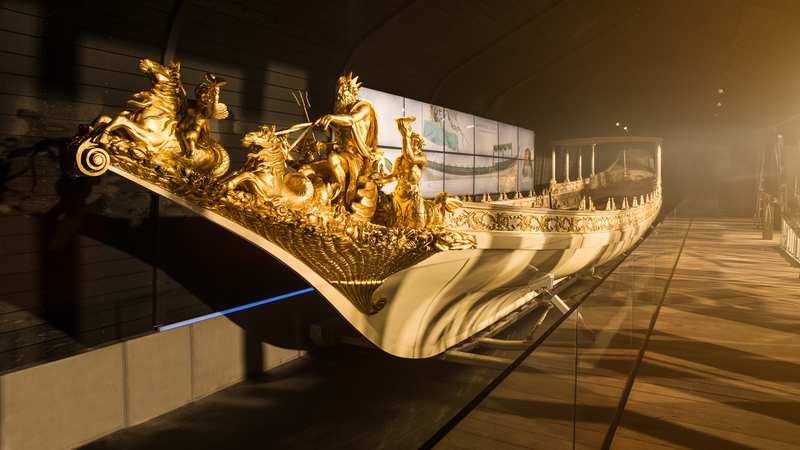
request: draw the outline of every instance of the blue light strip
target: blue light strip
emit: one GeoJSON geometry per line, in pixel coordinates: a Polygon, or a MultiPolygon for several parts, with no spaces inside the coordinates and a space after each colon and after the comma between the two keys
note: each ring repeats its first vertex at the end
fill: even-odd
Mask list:
{"type": "Polygon", "coordinates": [[[278,301],[293,297],[307,293],[313,292],[315,288],[306,288],[277,296],[268,298],[247,304],[234,307],[185,320],[158,327],[158,331],[166,331],[195,323],[245,310],[278,301]]]}

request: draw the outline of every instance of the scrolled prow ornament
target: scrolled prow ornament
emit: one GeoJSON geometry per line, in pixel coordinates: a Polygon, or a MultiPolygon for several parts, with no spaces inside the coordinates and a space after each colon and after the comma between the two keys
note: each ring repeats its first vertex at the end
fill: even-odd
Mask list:
{"type": "Polygon", "coordinates": [[[188,172],[193,172],[212,178],[219,178],[227,172],[229,165],[229,155],[210,135],[209,120],[226,118],[228,114],[226,106],[219,101],[220,88],[226,83],[212,74],[206,74],[196,89],[196,99],[187,99],[180,77],[180,62],[164,65],[148,59],[140,60],[139,69],[149,77],[152,83],[152,89],[135,93],[128,102],[131,109],[123,111],[115,117],[100,115],[89,125],[79,127],[79,133],[68,146],[75,156],[75,166],[81,174],[92,176],[101,175],[115,158],[132,163],[140,163],[160,172],[179,176],[188,172]]]}

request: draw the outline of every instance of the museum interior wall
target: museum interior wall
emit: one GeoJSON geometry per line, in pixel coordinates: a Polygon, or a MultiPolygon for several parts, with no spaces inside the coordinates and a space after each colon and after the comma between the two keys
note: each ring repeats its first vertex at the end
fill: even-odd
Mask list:
{"type": "MultiPolygon", "coordinates": [[[[308,121],[295,96],[308,93],[311,120],[331,111],[337,76],[352,70],[364,84],[360,95],[375,104],[382,128],[378,140],[389,167],[403,147],[392,120],[408,113],[418,117],[412,128],[425,138],[422,192],[428,198],[443,190],[472,201],[485,194],[543,193],[551,179],[576,179],[582,154],[585,177],[590,146],[567,149],[552,144],[567,138],[634,135],[663,137],[663,207],[660,188],[647,192],[649,217],[636,223],[638,236],[662,218],[658,214],[752,218],[759,190],[778,198],[790,191],[800,200],[799,174],[779,166],[776,154],[800,159],[800,97],[795,96],[800,59],[784,57],[800,47],[797,34],[800,6],[791,3],[703,1],[680,0],[668,2],[519,0],[493,7],[482,1],[411,0],[315,2],[269,1],[143,0],[133,5],[95,0],[77,2],[6,0],[0,6],[0,319],[1,446],[15,440],[7,430],[24,429],[24,439],[38,439],[41,410],[57,418],[71,415],[72,401],[90,390],[98,407],[70,426],[97,424],[98,431],[86,430],[69,445],[151,418],[302,355],[321,342],[312,342],[310,330],[349,328],[347,322],[291,268],[240,237],[112,172],[96,178],[66,176],[62,168],[73,163],[66,149],[79,127],[101,114],[117,116],[133,93],[150,85],[138,68],[139,60],[180,61],[183,83],[191,97],[207,71],[226,79],[220,99],[228,106],[229,118],[210,122],[213,138],[229,152],[233,168],[246,161],[241,137],[265,122],[283,127],[308,121]],[[294,300],[260,305],[259,314],[235,314],[168,331],[171,325],[287,293],[294,300]],[[58,379],[75,379],[73,391],[62,390],[58,379]],[[174,397],[148,391],[157,384],[174,397]]],[[[600,419],[576,370],[594,349],[602,362],[604,347],[619,329],[630,335],[625,362],[615,361],[622,381],[640,348],[634,332],[647,326],[668,271],[678,256],[660,247],[676,249],[690,226],[679,220],[610,277],[602,290],[546,342],[570,389],[557,410],[594,424],[611,422],[618,391],[607,397],[600,419]],[[599,321],[599,340],[577,318],[581,311],[599,316],[626,307],[624,319],[599,321]]],[[[614,165],[630,147],[601,145],[597,154],[598,172],[614,165]]],[[[644,167],[654,173],[661,140],[653,140],[644,167]]],[[[572,429],[570,438],[598,444],[596,433],[572,429]]],[[[461,401],[484,387],[473,380],[459,394],[461,401]]]]}
{"type": "MultiPolygon", "coordinates": [[[[153,326],[304,287],[302,280],[278,262],[264,257],[241,241],[112,175],[99,180],[70,180],[60,176],[59,155],[78,127],[102,113],[116,113],[145,81],[136,68],[139,58],[179,60],[187,89],[192,90],[207,70],[228,80],[222,94],[232,116],[212,125],[216,139],[230,152],[234,165],[245,158],[239,137],[264,122],[286,125],[305,120],[292,97],[292,90],[308,90],[313,117],[325,113],[333,102],[335,76],[352,69],[370,89],[448,110],[474,122],[490,121],[502,135],[502,124],[517,128],[516,147],[507,158],[518,163],[514,183],[497,187],[486,192],[519,190],[525,158],[519,130],[532,131],[532,186],[549,181],[550,141],[567,137],[622,134],[617,123],[630,124],[632,133],[665,137],[664,192],[691,200],[685,204],[715,214],[750,216],[755,199],[756,169],[762,150],[773,145],[776,127],[784,129],[787,142],[798,142],[788,115],[797,102],[781,95],[795,80],[774,73],[797,73],[797,61],[783,61],[768,68],[774,42],[791,42],[797,26],[778,8],[744,3],[730,13],[719,14],[714,2],[668,6],[650,2],[509,2],[502,8],[488,8],[481,2],[315,2],[313,9],[297,2],[222,2],[200,1],[142,2],[135,9],[97,0],[72,3],[11,0],[0,6],[1,149],[0,226],[2,333],[7,333],[0,354],[0,370],[7,370],[152,330],[153,326]],[[219,255],[238,255],[239,265],[205,264],[197,242],[212,242],[219,255]],[[779,80],[757,91],[758,80],[779,80]],[[701,75],[684,69],[689,66],[706,68],[701,75]],[[675,114],[684,108],[696,111],[690,115],[675,114]],[[761,19],[739,21],[745,15],[761,19]]],[[[324,303],[313,298],[292,311],[297,317],[269,327],[274,342],[302,347],[297,329],[330,312],[324,303]]],[[[475,168],[495,166],[475,145],[472,156],[452,152],[454,166],[473,159],[473,194],[478,193],[475,168]]],[[[429,149],[432,161],[446,165],[447,150],[429,149]]]]}
{"type": "MultiPolygon", "coordinates": [[[[63,177],[59,165],[64,147],[81,123],[87,123],[100,113],[116,114],[131,94],[147,83],[136,68],[140,58],[161,60],[169,39],[175,59],[180,60],[186,88],[192,90],[204,71],[216,72],[228,81],[225,97],[232,117],[213,131],[230,152],[234,164],[244,158],[239,136],[263,122],[294,123],[301,117],[289,91],[308,88],[312,63],[302,67],[290,61],[316,61],[325,68],[326,47],[275,31],[271,43],[287,52],[268,59],[248,56],[261,45],[245,38],[229,39],[242,25],[224,9],[208,15],[202,4],[187,4],[179,11],[175,2],[152,2],[141,8],[124,9],[107,2],[60,3],[19,1],[2,4],[2,115],[0,122],[3,143],[0,230],[0,249],[3,347],[0,351],[0,370],[8,370],[69,355],[86,348],[153,331],[157,326],[305,287],[301,279],[278,262],[265,257],[243,241],[115,177],[98,180],[75,180],[63,177]],[[209,255],[200,250],[200,242],[212,242],[216,257],[235,257],[236,265],[206,265],[209,255]],[[178,13],[185,24],[178,35],[171,35],[178,13]]],[[[300,326],[297,309],[283,314],[281,319],[261,327],[273,343],[291,347],[301,346],[295,328],[300,326]]],[[[264,336],[251,337],[256,360],[264,336]]]]}

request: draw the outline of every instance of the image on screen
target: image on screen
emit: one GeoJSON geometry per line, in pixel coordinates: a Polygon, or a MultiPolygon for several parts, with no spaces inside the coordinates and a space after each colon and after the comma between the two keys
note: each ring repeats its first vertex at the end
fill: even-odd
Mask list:
{"type": "Polygon", "coordinates": [[[444,158],[442,153],[432,152],[424,152],[427,162],[423,171],[422,180],[420,184],[422,195],[426,198],[431,198],[444,190],[444,179],[443,168],[444,158]]]}
{"type": "MultiPolygon", "coordinates": [[[[383,163],[387,174],[391,172],[397,159],[401,154],[401,150],[393,148],[380,148],[383,152],[383,163]]],[[[393,192],[396,182],[392,182],[384,185],[381,190],[385,193],[389,194],[389,193],[393,192]]]]}
{"type": "Polygon", "coordinates": [[[529,147],[521,148],[520,158],[517,164],[518,174],[517,176],[518,180],[518,190],[526,194],[530,191],[534,189],[535,183],[534,177],[535,171],[535,162],[533,156],[533,152],[529,147]]]}
{"type": "Polygon", "coordinates": [[[403,116],[403,97],[362,87],[359,91],[359,97],[368,100],[372,102],[376,112],[378,124],[378,145],[383,146],[400,147],[402,144],[400,135],[395,124],[396,119],[403,116]]]}
{"type": "Polygon", "coordinates": [[[445,108],[427,103],[422,103],[422,115],[417,117],[417,121],[419,121],[422,128],[422,135],[425,141],[424,149],[428,150],[443,151],[445,139],[444,128],[444,114],[445,108]]]}
{"type": "Polygon", "coordinates": [[[445,154],[444,160],[445,162],[444,170],[445,184],[445,191],[453,194],[460,195],[473,194],[473,170],[474,158],[472,155],[450,154],[445,154]]]}
{"type": "Polygon", "coordinates": [[[482,155],[493,156],[496,154],[495,150],[498,143],[498,133],[497,122],[479,117],[475,117],[475,154],[482,155]]]}
{"type": "Polygon", "coordinates": [[[517,166],[518,160],[511,158],[500,158],[497,160],[497,164],[499,175],[499,191],[509,193],[517,191],[517,166]]]}
{"type": "Polygon", "coordinates": [[[495,158],[490,156],[479,156],[475,155],[475,165],[474,169],[475,177],[474,186],[475,194],[482,194],[487,192],[492,193],[498,192],[498,173],[495,158]]]}
{"type": "Polygon", "coordinates": [[[502,158],[510,157],[515,158],[518,156],[518,142],[517,127],[508,124],[500,123],[499,122],[498,127],[499,132],[498,143],[495,149],[495,156],[502,158]]]}
{"type": "Polygon", "coordinates": [[[444,111],[445,121],[444,136],[445,152],[451,152],[473,154],[474,150],[474,116],[461,112],[445,109],[444,111]]]}
{"type": "Polygon", "coordinates": [[[518,128],[519,143],[518,144],[519,157],[524,159],[524,153],[527,148],[530,152],[534,152],[535,136],[533,131],[523,128],[518,128]]]}

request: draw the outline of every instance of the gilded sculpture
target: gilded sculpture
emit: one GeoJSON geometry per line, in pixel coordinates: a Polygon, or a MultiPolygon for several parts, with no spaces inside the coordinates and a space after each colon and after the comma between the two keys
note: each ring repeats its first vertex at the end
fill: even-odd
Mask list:
{"type": "Polygon", "coordinates": [[[136,93],[129,102],[131,108],[115,117],[99,116],[91,125],[83,126],[69,146],[75,154],[76,168],[84,175],[99,176],[110,167],[162,188],[168,193],[235,222],[275,243],[302,261],[340,290],[363,314],[375,314],[387,301],[372,295],[388,276],[422,261],[438,251],[473,248],[476,240],[470,234],[447,229],[447,218],[462,204],[443,192],[433,200],[423,200],[419,190],[422,138],[413,136],[408,125],[400,128],[407,141],[406,156],[411,163],[402,162],[393,176],[400,183],[388,204],[412,206],[400,208],[402,218],[384,223],[375,220],[379,205],[379,187],[386,179],[381,151],[377,145],[377,118],[371,102],[358,98],[359,78],[347,73],[338,79],[335,113],[281,130],[268,124],[244,135],[242,144],[250,151],[243,166],[227,176],[230,162],[227,152],[211,135],[209,121],[226,119],[229,110],[219,99],[224,80],[207,73],[195,91],[195,99],[189,99],[182,85],[178,63],[164,65],[143,59],[138,68],[150,78],[152,89],[136,93]],[[319,140],[312,131],[316,127],[329,132],[328,140],[319,140]]]}
{"type": "Polygon", "coordinates": [[[328,154],[329,168],[336,182],[332,199],[364,221],[370,221],[374,215],[377,203],[378,189],[373,179],[374,174],[382,175],[383,169],[381,156],[383,152],[378,148],[377,141],[378,126],[376,113],[371,102],[358,98],[358,92],[361,85],[358,81],[358,77],[350,73],[338,78],[334,114],[325,115],[314,122],[324,130],[335,129],[334,143],[328,154]]]}
{"type": "Polygon", "coordinates": [[[209,119],[222,120],[227,118],[229,113],[226,104],[219,102],[220,89],[227,83],[222,79],[207,72],[195,91],[195,99],[186,101],[184,110],[176,131],[181,149],[181,158],[178,162],[199,171],[208,173],[215,178],[224,175],[228,170],[230,161],[227,153],[221,145],[211,138],[210,134],[209,119]]]}
{"type": "Polygon", "coordinates": [[[104,154],[115,154],[155,166],[168,173],[191,171],[214,178],[224,175],[229,168],[229,155],[209,134],[208,120],[227,118],[227,107],[219,101],[219,89],[225,82],[208,73],[196,89],[197,99],[188,100],[180,78],[180,63],[164,65],[145,58],[139,65],[139,69],[148,76],[153,84],[150,90],[136,93],[128,103],[132,108],[122,112],[114,118],[103,115],[82,129],[71,145],[76,154],[77,168],[85,175],[98,175],[104,172],[109,160],[104,154]]]}
{"type": "Polygon", "coordinates": [[[423,145],[423,140],[421,136],[411,131],[411,124],[415,119],[414,115],[395,119],[402,138],[402,153],[394,162],[391,173],[379,179],[381,184],[397,181],[392,194],[392,224],[395,226],[417,228],[423,228],[426,224],[425,204],[419,186],[422,176],[422,170],[427,161],[422,151],[423,145]]]}
{"type": "Polygon", "coordinates": [[[290,209],[298,211],[320,211],[330,206],[330,188],[314,170],[306,166],[297,171],[287,171],[286,163],[293,145],[288,142],[287,134],[279,134],[274,126],[262,126],[259,130],[247,133],[241,143],[251,150],[243,167],[225,180],[226,186],[229,191],[241,190],[251,193],[261,202],[270,202],[284,204],[290,209]]]}

